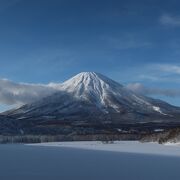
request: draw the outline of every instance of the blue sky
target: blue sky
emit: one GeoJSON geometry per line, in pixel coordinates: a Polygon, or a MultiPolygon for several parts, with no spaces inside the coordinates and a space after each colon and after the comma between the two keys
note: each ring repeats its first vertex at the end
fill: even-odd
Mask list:
{"type": "MultiPolygon", "coordinates": [[[[180,89],[180,2],[176,0],[167,1],[167,0],[102,0],[29,0],[0,0],[0,79],[6,78],[13,82],[38,83],[48,84],[50,82],[61,82],[82,71],[93,71],[102,73],[123,84],[136,83],[140,83],[147,88],[151,88],[160,90],[156,95],[155,91],[150,95],[180,106],[180,93],[176,92],[180,89]],[[172,91],[171,95],[164,93],[164,90],[172,91]]],[[[3,108],[5,104],[0,101],[3,108]]]]}

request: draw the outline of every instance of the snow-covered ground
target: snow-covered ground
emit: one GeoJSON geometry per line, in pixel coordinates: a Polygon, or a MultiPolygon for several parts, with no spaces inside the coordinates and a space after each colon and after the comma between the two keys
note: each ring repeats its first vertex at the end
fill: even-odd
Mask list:
{"type": "Polygon", "coordinates": [[[118,142],[113,145],[109,144],[105,145],[98,142],[76,142],[72,143],[55,143],[43,144],[44,146],[34,145],[30,146],[19,144],[12,144],[0,145],[0,180],[74,180],[180,180],[180,172],[179,167],[180,163],[179,148],[176,150],[171,146],[162,146],[155,144],[147,143],[143,144],[136,142],[118,142]],[[119,152],[97,151],[102,150],[115,150],[119,152]],[[135,153],[124,153],[125,151],[134,152],[138,152],[139,154],[135,153]],[[139,152],[145,153],[149,152],[152,154],[141,154],[139,152]],[[89,149],[96,149],[94,150],[85,150],[82,148],[89,149]],[[74,149],[75,146],[80,149],[74,149]],[[168,156],[172,154],[177,156],[168,156]],[[66,147],[72,147],[74,148],[64,148],[66,147]],[[155,155],[158,153],[163,155],[155,155]],[[58,147],[51,147],[56,146],[58,147]]]}
{"type": "Polygon", "coordinates": [[[180,142],[174,142],[176,143],[172,142],[168,142],[166,143],[165,144],[165,145],[170,146],[179,146],[180,149],[180,142]]]}
{"type": "Polygon", "coordinates": [[[110,151],[115,152],[124,152],[133,153],[148,154],[161,155],[176,156],[180,156],[180,145],[179,143],[179,147],[177,143],[176,145],[171,143],[172,144],[161,145],[157,143],[143,143],[136,141],[115,141],[112,143],[105,143],[98,141],[79,141],[74,142],[57,142],[47,143],[31,144],[29,145],[38,146],[58,147],[60,148],[63,147],[70,148],[74,148],[92,150],[110,151]]]}

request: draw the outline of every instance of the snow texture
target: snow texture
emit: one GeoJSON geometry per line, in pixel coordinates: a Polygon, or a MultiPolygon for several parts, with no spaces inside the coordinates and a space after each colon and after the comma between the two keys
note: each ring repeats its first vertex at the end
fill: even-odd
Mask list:
{"type": "Polygon", "coordinates": [[[78,74],[65,82],[58,86],[58,92],[50,96],[33,103],[27,105],[14,111],[10,111],[10,114],[21,114],[25,113],[29,116],[37,115],[50,116],[54,116],[54,112],[61,114],[77,114],[82,112],[84,113],[88,112],[90,114],[111,114],[115,113],[120,115],[126,112],[128,114],[136,113],[145,114],[155,114],[161,116],[169,115],[169,113],[177,109],[162,101],[150,98],[137,94],[118,83],[101,74],[93,72],[83,72],[78,74]]]}
{"type": "Polygon", "coordinates": [[[180,150],[179,152],[180,147],[179,147],[173,143],[165,145],[161,145],[157,143],[143,143],[136,141],[115,141],[111,143],[105,143],[98,141],[79,141],[74,142],[60,142],[44,143],[34,144],[30,144],[28,145],[38,146],[42,146],[57,147],[62,148],[60,147],[73,148],[83,149],[92,150],[110,151],[115,152],[124,152],[133,153],[148,154],[161,155],[176,156],[180,156],[180,150]]]}

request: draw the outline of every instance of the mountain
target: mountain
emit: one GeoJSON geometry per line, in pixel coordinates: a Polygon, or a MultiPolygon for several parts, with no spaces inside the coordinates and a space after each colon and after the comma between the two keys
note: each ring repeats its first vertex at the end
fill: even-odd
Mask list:
{"type": "Polygon", "coordinates": [[[156,128],[169,125],[180,124],[179,118],[180,116],[180,108],[171,105],[165,102],[140,95],[135,93],[116,82],[101,74],[92,72],[82,72],[61,84],[58,88],[59,92],[30,104],[25,105],[17,109],[5,112],[3,115],[16,121],[21,130],[21,131],[29,133],[36,133],[40,132],[46,134],[47,132],[56,134],[61,133],[84,132],[85,134],[92,133],[106,132],[107,128],[109,130],[115,129],[121,131],[123,127],[132,129],[132,126],[147,128],[147,124],[150,124],[151,129],[153,125],[156,128]]]}

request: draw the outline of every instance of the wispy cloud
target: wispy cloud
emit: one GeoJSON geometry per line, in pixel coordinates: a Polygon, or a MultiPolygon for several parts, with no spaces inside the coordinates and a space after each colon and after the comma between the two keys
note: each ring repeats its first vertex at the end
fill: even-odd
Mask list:
{"type": "Polygon", "coordinates": [[[161,24],[165,25],[176,26],[180,26],[180,16],[175,16],[168,14],[164,14],[159,18],[161,19],[159,19],[161,24]]]}
{"type": "Polygon", "coordinates": [[[160,64],[156,66],[160,71],[167,72],[175,74],[180,74],[180,65],[166,64],[160,64]]]}
{"type": "Polygon", "coordinates": [[[20,83],[16,83],[12,81],[5,79],[0,79],[0,102],[1,104],[12,105],[16,104],[19,105],[33,102],[34,101],[47,96],[57,91],[59,87],[60,84],[56,84],[52,83],[46,85],[40,84],[32,84],[20,83]]]}
{"type": "Polygon", "coordinates": [[[169,82],[180,83],[180,65],[178,64],[171,64],[161,63],[163,64],[157,63],[159,64],[151,64],[143,66],[144,67],[135,71],[137,71],[134,77],[136,77],[136,81],[143,81],[148,80],[154,82],[169,82]]]}
{"type": "Polygon", "coordinates": [[[140,83],[131,83],[133,84],[129,84],[125,87],[128,89],[137,93],[144,95],[161,95],[171,97],[180,97],[180,90],[176,89],[167,89],[157,88],[153,88],[147,87],[140,83]]]}
{"type": "MultiPolygon", "coordinates": [[[[33,102],[41,98],[45,97],[54,93],[61,89],[61,83],[38,84],[17,83],[6,79],[0,79],[0,104],[5,105],[15,105],[17,106],[33,102]]],[[[132,83],[125,86],[125,87],[130,90],[143,95],[161,95],[171,97],[180,97],[180,90],[176,89],[172,89],[154,88],[144,86],[142,83],[132,83]]]]}

